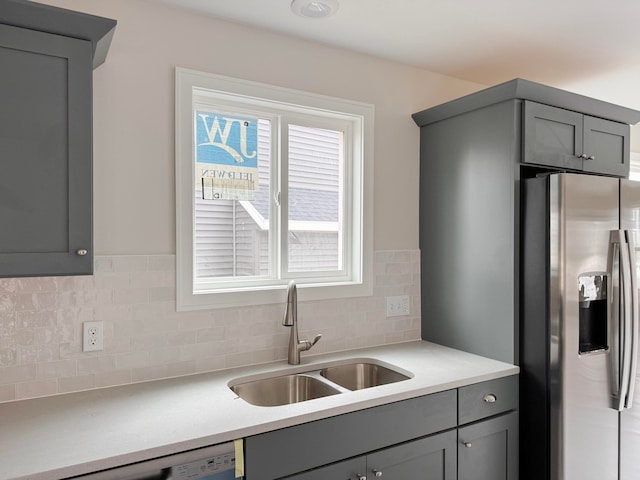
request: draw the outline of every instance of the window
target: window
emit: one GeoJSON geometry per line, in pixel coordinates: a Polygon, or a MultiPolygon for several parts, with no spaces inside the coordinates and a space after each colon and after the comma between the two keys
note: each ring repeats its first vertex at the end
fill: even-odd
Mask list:
{"type": "Polygon", "coordinates": [[[298,284],[300,300],[359,296],[372,294],[372,163],[373,106],[178,68],[176,72],[176,149],[177,301],[179,310],[283,302],[283,288],[293,279],[298,284]]]}

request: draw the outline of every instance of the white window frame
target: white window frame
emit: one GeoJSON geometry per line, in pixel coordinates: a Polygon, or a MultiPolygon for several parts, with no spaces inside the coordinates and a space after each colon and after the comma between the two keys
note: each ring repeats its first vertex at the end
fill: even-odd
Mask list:
{"type": "MultiPolygon", "coordinates": [[[[291,279],[296,280],[298,287],[298,298],[302,301],[368,296],[373,295],[373,155],[374,109],[373,105],[336,98],[177,67],[175,80],[176,202],[176,305],[178,311],[280,303],[284,301],[284,290],[291,279]],[[194,89],[219,93],[226,98],[233,95],[238,101],[257,108],[275,102],[288,107],[290,116],[313,114],[322,123],[323,112],[327,118],[341,114],[350,119],[352,132],[345,137],[351,156],[349,175],[345,181],[350,181],[351,197],[345,200],[350,218],[349,238],[345,248],[346,276],[332,277],[319,272],[314,280],[299,278],[294,274],[260,281],[254,276],[245,282],[236,278],[225,287],[220,285],[211,290],[194,292],[194,229],[195,199],[193,129],[194,89]]],[[[282,198],[282,208],[286,209],[286,199],[282,198]]],[[[278,221],[281,232],[285,227],[278,221]]]]}

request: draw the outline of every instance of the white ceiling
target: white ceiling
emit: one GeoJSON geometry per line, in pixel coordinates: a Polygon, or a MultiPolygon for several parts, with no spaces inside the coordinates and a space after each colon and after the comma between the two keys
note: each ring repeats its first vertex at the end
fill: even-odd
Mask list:
{"type": "Polygon", "coordinates": [[[420,67],[432,71],[489,86],[518,77],[554,86],[640,110],[640,0],[340,0],[340,9],[333,16],[323,19],[300,18],[290,10],[290,0],[152,0],[241,23],[268,29],[420,67]]]}

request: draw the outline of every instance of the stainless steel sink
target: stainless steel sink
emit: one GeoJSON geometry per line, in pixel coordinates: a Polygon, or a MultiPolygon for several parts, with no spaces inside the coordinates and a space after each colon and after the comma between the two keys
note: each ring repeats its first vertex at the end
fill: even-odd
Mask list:
{"type": "Polygon", "coordinates": [[[405,375],[380,365],[371,363],[353,363],[330,367],[320,370],[320,375],[330,381],[350,390],[357,390],[377,386],[393,383],[409,379],[409,377],[405,375]]]}
{"type": "Polygon", "coordinates": [[[239,397],[251,404],[259,406],[274,406],[285,405],[319,398],[340,393],[340,391],[317,378],[301,374],[293,374],[291,375],[281,376],[241,383],[230,387],[239,397]]]}

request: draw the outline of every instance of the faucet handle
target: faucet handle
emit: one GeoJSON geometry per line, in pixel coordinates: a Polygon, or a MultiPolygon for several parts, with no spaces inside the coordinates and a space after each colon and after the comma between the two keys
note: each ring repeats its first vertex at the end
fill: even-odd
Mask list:
{"type": "Polygon", "coordinates": [[[313,340],[314,341],[305,340],[307,339],[301,340],[299,342],[299,349],[302,351],[307,351],[311,349],[321,338],[323,334],[317,334],[313,340]]]}

